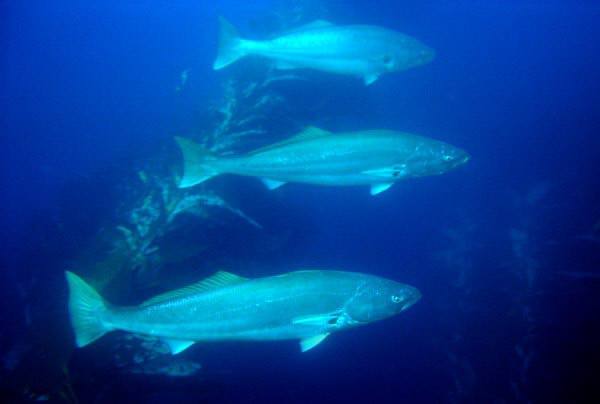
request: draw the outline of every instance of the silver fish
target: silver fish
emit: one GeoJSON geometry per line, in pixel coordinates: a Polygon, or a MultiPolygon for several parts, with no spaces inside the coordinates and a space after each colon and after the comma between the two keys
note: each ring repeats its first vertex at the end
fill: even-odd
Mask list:
{"type": "Polygon", "coordinates": [[[391,30],[375,26],[361,25],[337,26],[329,22],[320,20],[295,29],[283,35],[270,40],[260,41],[242,39],[232,25],[221,17],[220,22],[220,39],[218,55],[213,65],[214,70],[221,69],[247,55],[257,55],[273,60],[277,69],[298,69],[307,68],[332,73],[362,77],[366,85],[372,84],[384,73],[404,70],[431,62],[436,54],[433,50],[414,38],[391,30]]]}
{"type": "Polygon", "coordinates": [[[69,289],[69,309],[77,346],[82,347],[94,341],[110,331],[119,330],[160,338],[168,344],[173,354],[181,352],[196,342],[205,341],[244,340],[266,341],[299,339],[302,351],[309,350],[325,339],[329,334],[393,316],[407,309],[420,299],[420,292],[413,287],[371,275],[349,272],[317,270],[303,270],[264,278],[248,279],[225,272],[220,272],[193,285],[157,296],[135,307],[116,307],[106,302],[94,289],[73,273],[66,272],[69,289]]]}
{"type": "Polygon", "coordinates": [[[217,175],[227,173],[262,178],[270,189],[274,189],[288,182],[296,182],[323,185],[345,186],[354,185],[370,185],[372,195],[385,191],[396,181],[414,177],[441,174],[468,161],[470,157],[465,151],[442,142],[411,134],[386,130],[372,130],[334,134],[318,128],[310,127],[299,134],[282,142],[259,149],[244,156],[234,157],[218,157],[191,141],[183,138],[175,138],[183,152],[184,164],[184,174],[179,186],[183,188],[192,186],[217,175]]]}

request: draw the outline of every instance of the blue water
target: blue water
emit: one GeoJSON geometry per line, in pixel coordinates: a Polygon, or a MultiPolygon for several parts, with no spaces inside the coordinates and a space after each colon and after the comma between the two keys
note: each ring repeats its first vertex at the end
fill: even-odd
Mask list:
{"type": "MultiPolygon", "coordinates": [[[[0,138],[2,142],[1,263],[0,395],[4,402],[171,402],[451,402],[592,402],[598,399],[600,252],[599,132],[600,126],[600,5],[590,1],[344,1],[264,1],[197,2],[0,2],[0,138]],[[224,102],[224,84],[234,79],[238,90],[271,74],[263,60],[248,58],[220,71],[212,71],[218,40],[217,16],[225,16],[247,37],[262,38],[316,19],[384,26],[413,36],[437,50],[434,63],[386,76],[367,88],[358,79],[308,71],[293,72],[299,78],[274,84],[266,91],[275,100],[255,122],[264,133],[244,137],[231,148],[242,151],[281,140],[309,124],[337,131],[383,127],[422,134],[466,149],[473,157],[466,165],[443,175],[402,182],[373,198],[366,187],[330,188],[291,183],[270,192],[256,179],[230,176],[212,179],[196,192],[211,192],[258,223],[260,228],[229,209],[207,208],[201,217],[182,214],[170,228],[162,227],[142,268],[129,263],[111,273],[105,261],[121,234],[116,226],[132,226],[131,213],[158,184],[153,178],[168,179],[181,163],[172,138],[177,135],[206,139],[222,117],[213,110],[224,102]],[[67,314],[67,293],[63,270],[71,270],[103,284],[102,293],[114,303],[135,304],[156,293],[196,281],[222,268],[247,277],[267,276],[300,268],[326,268],[371,273],[417,286],[423,294],[421,301],[398,317],[332,336],[310,352],[301,353],[296,342],[198,344],[174,358],[118,333],[76,350],[67,314]],[[190,371],[189,376],[173,376],[175,363],[190,371]]],[[[241,114],[251,114],[258,98],[238,98],[241,114]]]]}

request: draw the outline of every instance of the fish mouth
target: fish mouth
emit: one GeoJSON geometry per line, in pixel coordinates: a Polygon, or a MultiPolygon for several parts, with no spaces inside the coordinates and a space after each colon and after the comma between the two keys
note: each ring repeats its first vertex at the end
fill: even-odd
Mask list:
{"type": "Polygon", "coordinates": [[[421,299],[422,295],[420,291],[418,289],[414,288],[412,295],[412,300],[410,304],[411,305],[415,304],[417,302],[421,299]]]}
{"type": "Polygon", "coordinates": [[[452,159],[451,163],[452,167],[457,167],[467,163],[471,158],[471,155],[465,151],[459,149],[455,154],[452,159]]]}
{"type": "Polygon", "coordinates": [[[429,63],[436,59],[436,52],[435,50],[431,48],[427,48],[426,50],[422,51],[421,51],[423,59],[423,63],[429,63]]]}
{"type": "Polygon", "coordinates": [[[462,155],[460,159],[459,160],[459,164],[464,164],[468,162],[471,158],[471,155],[468,153],[464,151],[462,151],[462,155]]]}
{"type": "Polygon", "coordinates": [[[405,292],[408,294],[408,298],[407,298],[405,303],[401,306],[401,311],[405,311],[407,309],[411,307],[421,299],[422,295],[420,291],[416,288],[412,287],[410,289],[405,292]]]}

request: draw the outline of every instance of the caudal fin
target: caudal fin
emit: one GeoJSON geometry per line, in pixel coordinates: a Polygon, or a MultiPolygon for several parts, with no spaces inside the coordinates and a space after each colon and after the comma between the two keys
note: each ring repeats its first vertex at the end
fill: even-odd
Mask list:
{"type": "Polygon", "coordinates": [[[65,273],[69,288],[69,308],[72,327],[75,333],[76,343],[78,347],[82,347],[94,341],[102,336],[113,329],[104,325],[103,319],[108,310],[107,306],[104,300],[94,289],[78,276],[71,272],[67,271],[65,273]]]}
{"type": "Polygon", "coordinates": [[[183,165],[183,175],[179,184],[179,188],[187,188],[203,182],[212,177],[219,174],[212,166],[217,159],[210,151],[190,140],[180,137],[174,137],[182,152],[184,164],[183,165]]]}
{"type": "Polygon", "coordinates": [[[219,21],[220,32],[219,35],[219,47],[217,57],[213,65],[213,70],[218,70],[223,68],[243,57],[246,55],[246,51],[242,48],[242,41],[236,29],[228,21],[221,17],[220,16],[219,21]]]}

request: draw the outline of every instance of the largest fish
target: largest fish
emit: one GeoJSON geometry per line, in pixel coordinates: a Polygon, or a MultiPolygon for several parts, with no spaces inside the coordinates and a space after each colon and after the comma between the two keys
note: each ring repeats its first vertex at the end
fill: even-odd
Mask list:
{"type": "Polygon", "coordinates": [[[302,351],[310,349],[321,342],[331,333],[365,324],[395,315],[413,305],[420,297],[419,291],[413,287],[371,275],[339,271],[303,270],[265,278],[247,279],[225,272],[220,272],[196,284],[157,296],[135,307],[115,307],[105,302],[95,290],[76,275],[70,272],[66,273],[70,293],[69,308],[77,345],[81,347],[94,341],[109,331],[120,330],[161,338],[169,345],[173,355],[200,341],[243,340],[278,340],[299,339],[302,351]]]}
{"type": "Polygon", "coordinates": [[[333,133],[314,127],[309,127],[299,134],[282,142],[254,151],[245,156],[233,157],[217,157],[193,142],[183,138],[176,138],[184,156],[184,174],[179,186],[183,188],[192,186],[220,174],[229,173],[263,178],[271,190],[287,182],[298,182],[311,184],[345,186],[350,185],[370,185],[373,195],[388,189],[394,182],[403,179],[443,173],[468,161],[470,157],[465,151],[440,141],[406,133],[383,130],[370,130],[355,132],[333,133]]]}
{"type": "Polygon", "coordinates": [[[308,68],[333,73],[362,77],[366,85],[373,83],[384,73],[404,70],[428,63],[434,58],[435,52],[419,41],[409,36],[387,29],[375,26],[362,25],[337,26],[325,21],[317,21],[295,29],[283,35],[270,40],[260,41],[241,39],[234,27],[221,17],[220,22],[220,39],[218,55],[213,65],[214,70],[221,69],[247,55],[259,55],[274,61],[277,69],[291,69],[308,68]]]}

